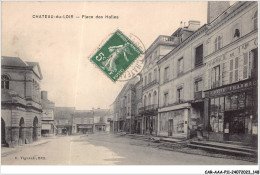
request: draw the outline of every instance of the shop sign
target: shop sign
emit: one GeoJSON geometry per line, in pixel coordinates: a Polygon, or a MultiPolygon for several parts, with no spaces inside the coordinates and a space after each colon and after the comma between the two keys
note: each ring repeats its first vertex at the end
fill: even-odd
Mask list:
{"type": "Polygon", "coordinates": [[[85,129],[89,128],[87,129],[92,128],[92,125],[78,125],[78,128],[82,129],[86,128],[85,129]]]}
{"type": "Polygon", "coordinates": [[[49,124],[42,124],[42,130],[51,130],[51,125],[49,124]]]}
{"type": "Polygon", "coordinates": [[[252,130],[252,134],[253,134],[257,135],[258,133],[258,131],[257,124],[253,123],[252,130]]]}
{"type": "MultiPolygon", "coordinates": [[[[216,65],[221,63],[227,59],[232,58],[239,55],[241,50],[243,51],[250,50],[247,48],[251,48],[258,45],[258,41],[256,37],[255,39],[253,39],[249,41],[242,44],[236,48],[223,54],[223,55],[217,57],[207,62],[207,66],[208,68],[213,67],[216,65]]],[[[209,59],[208,57],[207,59],[209,59]]]]}
{"type": "Polygon", "coordinates": [[[231,109],[237,109],[237,105],[238,97],[237,95],[233,95],[232,97],[231,95],[231,109]]]}
{"type": "Polygon", "coordinates": [[[246,81],[231,85],[221,88],[220,88],[213,90],[205,92],[205,96],[207,97],[211,97],[221,95],[229,92],[236,91],[240,91],[245,90],[252,87],[257,86],[257,80],[249,80],[251,81],[246,81]]]}
{"type": "Polygon", "coordinates": [[[224,133],[229,133],[229,129],[224,129],[224,133]]]}
{"type": "Polygon", "coordinates": [[[238,107],[240,108],[244,108],[245,106],[245,93],[240,93],[238,96],[238,107]]]}

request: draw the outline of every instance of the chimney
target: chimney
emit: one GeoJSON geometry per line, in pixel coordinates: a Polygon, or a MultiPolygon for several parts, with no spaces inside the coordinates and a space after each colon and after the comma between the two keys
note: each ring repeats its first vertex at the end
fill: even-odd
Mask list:
{"type": "Polygon", "coordinates": [[[41,99],[47,100],[47,91],[41,91],[41,99]]]}
{"type": "Polygon", "coordinates": [[[195,31],[200,28],[200,21],[193,20],[189,20],[191,21],[188,21],[188,29],[192,31],[195,31]]]}
{"type": "Polygon", "coordinates": [[[207,21],[208,25],[210,23],[220,15],[227,9],[230,7],[230,2],[226,1],[208,1],[208,6],[207,17],[207,21]]]}

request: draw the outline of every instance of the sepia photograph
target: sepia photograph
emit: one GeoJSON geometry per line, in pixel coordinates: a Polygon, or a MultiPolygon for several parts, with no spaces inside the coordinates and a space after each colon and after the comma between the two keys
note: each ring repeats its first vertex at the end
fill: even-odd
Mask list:
{"type": "MultiPolygon", "coordinates": [[[[192,173],[188,166],[204,166],[198,172],[204,174],[259,174],[258,159],[258,1],[99,1],[1,1],[1,166],[12,170],[18,165],[53,165],[57,166],[74,165],[92,166],[115,165],[114,169],[120,165],[138,165],[156,167],[153,165],[170,165],[174,167],[183,166],[181,172],[192,173]],[[211,167],[218,165],[218,169],[211,167]],[[224,167],[228,165],[234,168],[224,167]]],[[[168,167],[168,173],[175,174],[181,170],[168,167]]]]}

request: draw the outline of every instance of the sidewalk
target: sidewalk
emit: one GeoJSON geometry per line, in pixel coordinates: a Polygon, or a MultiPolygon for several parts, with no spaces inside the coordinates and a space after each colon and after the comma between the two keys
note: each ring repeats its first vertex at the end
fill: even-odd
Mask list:
{"type": "Polygon", "coordinates": [[[172,138],[160,136],[147,135],[135,134],[125,134],[128,136],[132,136],[132,137],[144,140],[150,140],[156,142],[162,141],[163,142],[176,143],[181,142],[185,139],[181,138],[172,138]]]}
{"type": "Polygon", "coordinates": [[[17,146],[13,148],[5,147],[1,147],[1,156],[4,157],[8,155],[22,151],[23,148],[28,147],[40,145],[48,143],[50,138],[41,138],[41,139],[35,142],[33,142],[30,144],[26,144],[17,146]]]}
{"type": "MultiPolygon", "coordinates": [[[[253,162],[257,162],[257,157],[247,156],[236,155],[232,155],[218,151],[216,152],[212,152],[207,150],[194,148],[190,147],[190,143],[195,143],[194,139],[186,139],[176,138],[162,137],[145,135],[133,134],[125,134],[131,139],[141,140],[145,141],[152,142],[159,144],[156,147],[159,149],[171,151],[180,152],[187,154],[192,154],[219,158],[234,159],[248,161],[253,162]]],[[[212,144],[225,145],[222,143],[215,143],[215,142],[212,144]]],[[[233,145],[232,144],[232,149],[239,146],[233,145]]],[[[212,143],[207,141],[206,143],[212,143]]]]}

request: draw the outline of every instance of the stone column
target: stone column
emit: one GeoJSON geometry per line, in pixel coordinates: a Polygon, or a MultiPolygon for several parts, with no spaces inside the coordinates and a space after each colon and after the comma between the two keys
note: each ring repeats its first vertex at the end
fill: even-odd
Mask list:
{"type": "Polygon", "coordinates": [[[11,139],[12,145],[16,146],[17,144],[18,146],[19,140],[19,127],[12,127],[11,134],[12,134],[11,139]]]}
{"type": "Polygon", "coordinates": [[[31,143],[32,143],[32,136],[33,128],[31,127],[27,127],[26,129],[25,127],[26,137],[26,142],[29,142],[26,144],[31,143]]]}
{"type": "Polygon", "coordinates": [[[5,128],[5,140],[8,145],[10,145],[12,140],[11,141],[12,135],[12,128],[13,127],[9,126],[5,128]]]}
{"type": "Polygon", "coordinates": [[[26,134],[26,128],[24,127],[19,128],[21,129],[21,138],[20,136],[21,140],[20,143],[23,144],[25,144],[26,134]]]}

